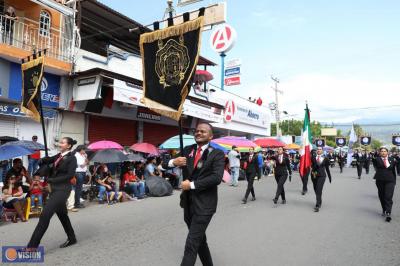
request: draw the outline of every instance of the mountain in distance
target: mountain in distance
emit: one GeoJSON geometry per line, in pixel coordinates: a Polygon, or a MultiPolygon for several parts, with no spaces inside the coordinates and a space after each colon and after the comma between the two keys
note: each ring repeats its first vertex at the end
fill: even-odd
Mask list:
{"type": "MultiPolygon", "coordinates": [[[[365,119],[359,119],[354,121],[354,124],[357,124],[361,126],[363,130],[373,138],[377,139],[384,143],[384,145],[392,145],[392,134],[400,133],[400,121],[396,121],[391,119],[390,120],[386,119],[367,118],[365,119]]],[[[351,129],[352,123],[321,123],[322,125],[331,126],[341,130],[344,136],[348,136],[351,129]]],[[[395,118],[399,119],[398,117],[395,118]]]]}

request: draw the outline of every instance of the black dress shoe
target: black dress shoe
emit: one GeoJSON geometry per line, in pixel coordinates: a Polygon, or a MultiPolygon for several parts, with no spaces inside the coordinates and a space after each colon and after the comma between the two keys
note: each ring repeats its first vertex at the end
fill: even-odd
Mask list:
{"type": "Polygon", "coordinates": [[[254,201],[257,199],[254,197],[253,196],[251,200],[254,201]]]}
{"type": "Polygon", "coordinates": [[[317,205],[314,209],[314,212],[319,212],[320,207],[318,206],[317,205]]]}
{"type": "Polygon", "coordinates": [[[242,199],[242,204],[246,204],[247,203],[247,199],[242,199]]]}
{"type": "Polygon", "coordinates": [[[392,220],[391,215],[391,213],[386,213],[386,217],[385,221],[388,222],[390,222],[392,220]]]}
{"type": "Polygon", "coordinates": [[[301,194],[304,195],[307,193],[304,191],[303,190],[301,194]]]}
{"type": "Polygon", "coordinates": [[[274,204],[277,204],[278,200],[279,199],[273,199],[274,204]]]}
{"type": "Polygon", "coordinates": [[[74,207],[77,208],[84,208],[86,207],[82,204],[79,205],[74,207]]]}
{"type": "Polygon", "coordinates": [[[286,200],[282,200],[282,204],[286,204],[286,200]]]}
{"type": "Polygon", "coordinates": [[[60,248],[65,248],[69,246],[73,245],[77,243],[77,240],[75,239],[71,239],[73,240],[68,239],[66,242],[61,245],[60,244],[60,248]]]}

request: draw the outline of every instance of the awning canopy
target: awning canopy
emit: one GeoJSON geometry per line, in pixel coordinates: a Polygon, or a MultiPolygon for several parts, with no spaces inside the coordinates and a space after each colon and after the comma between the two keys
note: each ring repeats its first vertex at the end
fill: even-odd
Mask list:
{"type": "MultiPolygon", "coordinates": [[[[142,81],[110,71],[99,68],[95,68],[83,72],[79,72],[72,76],[75,79],[73,91],[73,101],[80,101],[96,99],[101,98],[101,89],[103,85],[103,79],[109,79],[113,80],[113,84],[108,84],[105,86],[112,86],[114,90],[113,99],[120,102],[131,104],[139,106],[144,106],[139,102],[143,95],[142,81]]],[[[217,108],[223,110],[224,106],[194,97],[188,95],[187,99],[191,102],[199,104],[204,106],[217,108]]]]}

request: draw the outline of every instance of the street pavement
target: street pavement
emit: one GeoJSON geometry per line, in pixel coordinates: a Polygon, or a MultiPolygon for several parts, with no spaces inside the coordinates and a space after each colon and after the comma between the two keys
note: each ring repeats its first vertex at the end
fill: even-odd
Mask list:
{"type": "MultiPolygon", "coordinates": [[[[322,208],[319,213],[314,213],[315,195],[309,182],[309,194],[301,195],[301,182],[297,173],[293,175],[292,182],[286,182],[287,204],[274,208],[272,200],[276,187],[274,177],[265,177],[255,183],[256,202],[249,201],[246,205],[241,204],[247,182],[241,181],[238,188],[230,187],[226,184],[220,184],[218,209],[207,231],[208,241],[215,265],[243,266],[262,265],[331,266],[335,265],[346,266],[356,265],[391,266],[400,265],[400,191],[397,185],[394,198],[393,219],[391,223],[386,223],[380,215],[381,210],[373,177],[373,169],[369,175],[363,175],[361,180],[356,179],[356,168],[344,169],[343,175],[334,167],[332,184],[325,183],[322,208]]],[[[179,207],[179,192],[175,192],[173,196],[161,198],[148,198],[140,202],[128,202],[110,206],[94,204],[76,213],[69,213],[78,239],[78,244],[65,249],[57,248],[66,238],[57,216],[53,217],[48,230],[42,241],[45,248],[45,265],[127,265],[160,266],[179,265],[183,252],[187,229],[183,221],[182,211],[179,207]]],[[[0,245],[25,245],[39,219],[35,218],[26,223],[0,225],[0,245]]],[[[202,265],[198,259],[197,265],[202,265]]]]}

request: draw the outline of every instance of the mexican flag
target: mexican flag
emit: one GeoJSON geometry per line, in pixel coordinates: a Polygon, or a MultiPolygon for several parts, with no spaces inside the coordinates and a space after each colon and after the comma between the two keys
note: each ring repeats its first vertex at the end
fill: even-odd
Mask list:
{"type": "Polygon", "coordinates": [[[308,107],[308,105],[306,105],[305,114],[302,132],[302,146],[300,152],[300,167],[299,171],[301,177],[304,177],[311,166],[311,150],[312,137],[310,123],[310,115],[308,107]]]}

